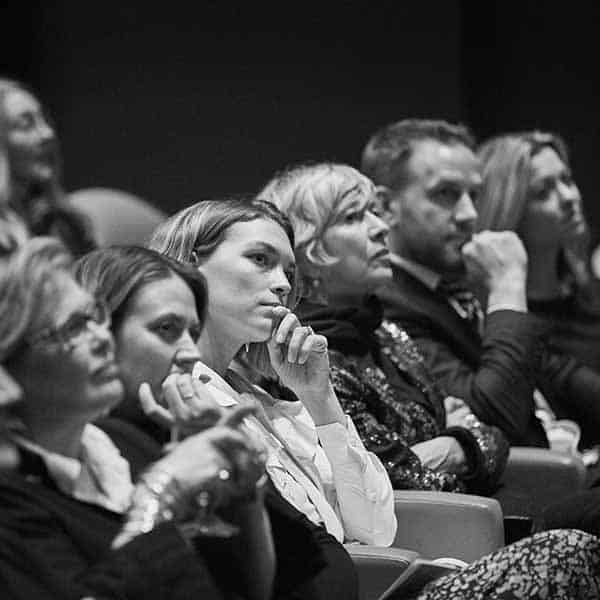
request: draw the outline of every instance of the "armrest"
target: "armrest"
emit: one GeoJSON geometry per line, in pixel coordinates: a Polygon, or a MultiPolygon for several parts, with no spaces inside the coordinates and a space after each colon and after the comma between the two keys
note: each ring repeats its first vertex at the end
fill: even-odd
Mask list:
{"type": "Polygon", "coordinates": [[[504,485],[532,491],[540,490],[545,501],[559,499],[585,488],[586,468],[579,456],[542,448],[515,447],[510,449],[508,460],[502,479],[504,485]]]}
{"type": "Polygon", "coordinates": [[[497,496],[501,502],[506,513],[520,514],[519,505],[509,507],[512,498],[517,498],[522,494],[526,506],[534,507],[536,511],[540,511],[547,505],[585,488],[586,476],[586,468],[579,456],[546,449],[530,447],[511,447],[508,462],[501,481],[501,488],[497,496]],[[502,501],[505,495],[507,502],[502,501]]]}
{"type": "Polygon", "coordinates": [[[345,544],[346,549],[352,558],[357,569],[359,582],[359,600],[376,600],[391,584],[412,562],[418,556],[416,552],[398,548],[388,548],[357,544],[345,544]]]}
{"type": "Polygon", "coordinates": [[[452,557],[471,562],[503,546],[504,542],[503,514],[500,505],[495,499],[478,496],[444,492],[414,491],[397,491],[395,493],[395,510],[398,522],[398,528],[393,547],[409,548],[428,558],[452,557]]]}

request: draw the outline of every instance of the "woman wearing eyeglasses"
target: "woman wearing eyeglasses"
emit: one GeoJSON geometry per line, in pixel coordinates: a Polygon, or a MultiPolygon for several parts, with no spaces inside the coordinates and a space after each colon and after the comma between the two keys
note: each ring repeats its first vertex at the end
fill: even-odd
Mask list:
{"type": "MultiPolygon", "coordinates": [[[[235,427],[250,412],[245,408],[204,432],[187,438],[143,472],[136,487],[132,484],[129,465],[106,434],[91,424],[119,403],[123,393],[107,311],[70,274],[71,259],[60,243],[49,238],[32,238],[0,263],[0,361],[9,376],[22,391],[22,400],[13,408],[22,425],[17,429],[13,419],[10,436],[20,451],[18,470],[0,474],[0,596],[19,599],[40,598],[221,598],[231,593],[258,600],[270,596],[274,571],[274,557],[269,522],[257,484],[264,475],[264,462],[248,437],[235,427]],[[229,540],[203,536],[194,520],[198,515],[197,500],[211,494],[240,529],[229,540]],[[224,559],[228,564],[226,574],[221,567],[224,559]]],[[[182,270],[172,277],[200,277],[182,270]]]]}
{"type": "MultiPolygon", "coordinates": [[[[148,458],[143,449],[149,445],[168,444],[171,438],[189,435],[191,431],[208,427],[223,413],[232,410],[234,402],[216,388],[218,375],[202,376],[206,385],[191,377],[192,366],[202,358],[197,345],[206,319],[204,301],[198,302],[181,279],[175,276],[173,269],[181,269],[169,259],[147,248],[114,246],[96,250],[78,260],[75,269],[76,279],[93,295],[105,300],[112,316],[111,329],[115,339],[115,353],[125,391],[124,401],[99,423],[131,460],[133,467],[148,458]],[[229,401],[223,409],[207,390],[229,401]]],[[[292,589],[303,598],[337,597],[352,598],[356,592],[356,577],[351,559],[336,539],[296,510],[269,483],[264,500],[271,519],[277,563],[274,585],[276,594],[292,589]],[[320,552],[324,552],[328,565],[314,580],[308,577],[320,552]],[[318,547],[311,550],[298,539],[311,536],[318,547]],[[293,583],[304,581],[299,590],[293,583]],[[286,513],[290,520],[281,520],[286,513]]],[[[247,425],[256,439],[261,439],[261,425],[257,419],[249,418],[247,425]]],[[[282,493],[293,505],[295,488],[289,478],[282,493]]],[[[281,484],[286,457],[272,474],[281,484]]],[[[249,206],[242,214],[254,214],[249,206]]]]}

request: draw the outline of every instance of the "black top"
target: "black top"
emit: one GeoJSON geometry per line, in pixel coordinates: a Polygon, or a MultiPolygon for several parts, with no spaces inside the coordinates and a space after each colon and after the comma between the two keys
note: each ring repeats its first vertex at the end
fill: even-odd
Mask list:
{"type": "Polygon", "coordinates": [[[535,416],[534,389],[539,388],[559,418],[572,418],[581,425],[584,444],[599,440],[600,424],[600,375],[580,363],[572,357],[555,351],[548,346],[549,323],[530,314],[511,310],[498,310],[487,315],[482,335],[456,313],[443,295],[430,289],[410,274],[394,265],[394,281],[378,294],[383,301],[386,318],[398,323],[405,328],[421,349],[429,369],[451,395],[463,398],[482,421],[500,427],[512,445],[547,447],[548,443],[543,427],[535,416]]]}
{"type": "MultiPolygon", "coordinates": [[[[118,550],[111,550],[110,545],[122,526],[122,515],[92,504],[76,500],[64,494],[57,488],[39,457],[24,451],[18,472],[0,475],[0,597],[22,599],[41,598],[80,599],[84,597],[131,599],[153,598],[177,599],[200,598],[208,600],[232,596],[231,587],[236,582],[236,567],[228,550],[229,541],[212,538],[197,538],[194,549],[183,540],[175,524],[163,523],[150,532],[139,536],[118,550]]],[[[314,525],[290,505],[272,487],[267,490],[265,501],[271,522],[277,558],[274,598],[324,599],[323,590],[337,590],[351,598],[356,598],[357,582],[353,564],[344,549],[321,528],[314,525]],[[337,563],[335,569],[328,566],[333,560],[337,563]],[[324,577],[325,583],[320,587],[316,584],[324,577]]],[[[133,456],[132,471],[136,472],[160,454],[160,446],[128,424],[111,420],[105,430],[117,431],[118,445],[125,457],[133,456]]]]}
{"type": "Polygon", "coordinates": [[[446,428],[446,416],[443,401],[446,394],[416,361],[400,360],[400,354],[411,341],[393,336],[382,321],[383,313],[380,301],[372,295],[360,306],[323,306],[302,302],[297,311],[301,320],[312,327],[314,331],[327,337],[330,354],[331,377],[338,398],[345,412],[350,415],[367,449],[377,454],[385,466],[396,489],[424,489],[451,491],[469,491],[481,494],[488,494],[495,490],[507,460],[508,444],[498,429],[479,424],[471,429],[460,427],[446,428]],[[459,475],[429,469],[423,466],[409,447],[442,435],[455,437],[462,447],[467,458],[468,470],[459,475]]]}
{"type": "MultiPolygon", "coordinates": [[[[347,598],[351,600],[357,597],[358,587],[357,574],[352,560],[342,545],[322,527],[316,526],[302,513],[285,500],[269,479],[267,485],[265,503],[271,524],[276,557],[276,568],[273,600],[298,599],[315,600],[337,598],[347,598]]],[[[135,424],[116,418],[106,418],[97,423],[110,437],[130,463],[133,478],[143,469],[162,454],[162,442],[168,438],[168,434],[149,420],[139,420],[135,424]]],[[[229,578],[227,559],[219,563],[212,562],[211,568],[225,579],[229,578]]]]}

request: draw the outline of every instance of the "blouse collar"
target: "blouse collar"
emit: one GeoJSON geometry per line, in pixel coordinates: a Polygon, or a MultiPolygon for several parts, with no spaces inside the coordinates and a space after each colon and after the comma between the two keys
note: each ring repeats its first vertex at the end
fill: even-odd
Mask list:
{"type": "Polygon", "coordinates": [[[107,434],[93,424],[87,424],[84,429],[81,441],[81,453],[79,458],[68,457],[48,450],[32,441],[20,436],[15,437],[18,445],[41,458],[45,465],[51,479],[63,493],[79,500],[99,505],[115,512],[123,513],[129,506],[133,486],[128,462],[122,456],[107,434]]]}

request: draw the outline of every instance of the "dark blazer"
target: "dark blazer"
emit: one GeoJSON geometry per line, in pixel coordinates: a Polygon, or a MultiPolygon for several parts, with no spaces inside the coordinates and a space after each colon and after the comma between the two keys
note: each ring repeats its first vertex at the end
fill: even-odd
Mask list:
{"type": "Polygon", "coordinates": [[[393,282],[379,294],[383,302],[386,318],[400,323],[408,332],[422,351],[428,367],[444,388],[447,393],[464,399],[483,422],[500,427],[512,445],[548,446],[543,428],[535,415],[533,395],[542,352],[540,338],[547,329],[540,321],[526,314],[508,310],[495,311],[487,317],[483,337],[466,321],[459,316],[443,295],[431,290],[416,278],[395,266],[393,282]]]}
{"type": "Polygon", "coordinates": [[[547,446],[546,436],[534,413],[533,390],[538,387],[558,417],[574,419],[580,426],[582,433],[580,448],[600,442],[600,374],[578,362],[575,358],[551,349],[547,341],[552,331],[550,323],[533,315],[509,310],[499,310],[487,315],[483,337],[458,315],[443,295],[428,288],[414,277],[394,265],[394,281],[379,294],[384,304],[386,317],[401,323],[417,343],[425,356],[429,367],[450,394],[463,398],[482,421],[499,427],[513,445],[547,446]]]}

